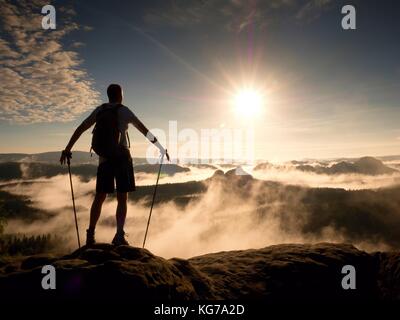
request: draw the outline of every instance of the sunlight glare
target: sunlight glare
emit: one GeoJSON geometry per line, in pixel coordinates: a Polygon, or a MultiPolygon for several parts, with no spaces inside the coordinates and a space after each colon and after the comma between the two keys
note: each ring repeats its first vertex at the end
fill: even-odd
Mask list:
{"type": "Polygon", "coordinates": [[[261,112],[262,104],[263,100],[261,94],[255,90],[251,89],[246,89],[238,92],[234,99],[234,104],[236,113],[240,116],[249,117],[253,117],[257,115],[261,112]]]}

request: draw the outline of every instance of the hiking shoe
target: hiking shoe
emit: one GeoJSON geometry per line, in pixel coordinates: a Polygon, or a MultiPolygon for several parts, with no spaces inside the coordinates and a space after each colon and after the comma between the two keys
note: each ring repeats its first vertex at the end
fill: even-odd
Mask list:
{"type": "Polygon", "coordinates": [[[90,246],[95,244],[96,243],[95,238],[95,234],[94,230],[92,231],[88,229],[86,231],[86,246],[90,246]]]}
{"type": "Polygon", "coordinates": [[[116,233],[116,234],[113,239],[112,242],[113,245],[118,246],[125,245],[129,245],[128,241],[125,238],[125,232],[121,232],[123,233],[116,233]]]}

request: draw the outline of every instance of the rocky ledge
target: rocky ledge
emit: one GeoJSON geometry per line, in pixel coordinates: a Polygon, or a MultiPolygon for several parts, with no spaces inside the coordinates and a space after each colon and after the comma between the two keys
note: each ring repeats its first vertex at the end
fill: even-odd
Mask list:
{"type": "Polygon", "coordinates": [[[400,253],[365,253],[348,244],[334,244],[322,243],[313,245],[303,244],[290,244],[270,246],[265,248],[213,253],[185,260],[174,258],[168,260],[154,255],[146,249],[124,246],[115,247],[107,244],[98,244],[92,247],[83,247],[69,255],[60,257],[48,255],[41,255],[20,259],[0,259],[0,294],[3,300],[64,299],[145,300],[169,300],[240,299],[270,302],[301,301],[349,302],[356,301],[400,301],[400,253]],[[56,290],[46,290],[42,289],[42,269],[44,265],[53,265],[56,271],[56,290]],[[342,281],[345,276],[342,269],[347,265],[354,266],[356,274],[355,281],[356,289],[343,290],[342,281]]]}

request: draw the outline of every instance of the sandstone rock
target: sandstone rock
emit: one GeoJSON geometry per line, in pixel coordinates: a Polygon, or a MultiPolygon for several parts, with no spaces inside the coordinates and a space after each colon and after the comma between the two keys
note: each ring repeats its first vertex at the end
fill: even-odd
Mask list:
{"type": "Polygon", "coordinates": [[[278,245],[257,249],[212,253],[186,260],[175,258],[167,260],[156,256],[145,249],[123,246],[117,247],[105,244],[98,244],[90,248],[84,247],[66,256],[61,257],[43,256],[35,256],[19,261],[7,261],[0,269],[0,294],[5,301],[39,299],[62,300],[66,299],[147,301],[168,300],[241,299],[263,301],[267,303],[279,302],[300,301],[316,303],[323,302],[345,302],[396,301],[400,300],[400,253],[379,253],[369,254],[358,250],[351,245],[322,243],[313,245],[301,244],[292,244],[278,245]],[[45,264],[52,264],[56,267],[57,277],[57,290],[46,290],[41,289],[41,267],[45,264]],[[340,284],[344,275],[341,272],[343,265],[353,265],[356,269],[357,290],[344,290],[340,284]]]}

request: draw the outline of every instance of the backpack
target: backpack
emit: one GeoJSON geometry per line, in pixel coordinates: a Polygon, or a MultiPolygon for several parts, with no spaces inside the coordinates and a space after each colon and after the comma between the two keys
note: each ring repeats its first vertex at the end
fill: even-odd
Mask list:
{"type": "Polygon", "coordinates": [[[94,128],[92,132],[92,145],[91,147],[98,156],[109,159],[115,158],[121,155],[123,147],[120,143],[121,137],[121,133],[118,127],[118,109],[123,106],[120,104],[114,106],[110,108],[106,108],[107,104],[103,104],[100,109],[96,115],[96,123],[94,128]]]}

